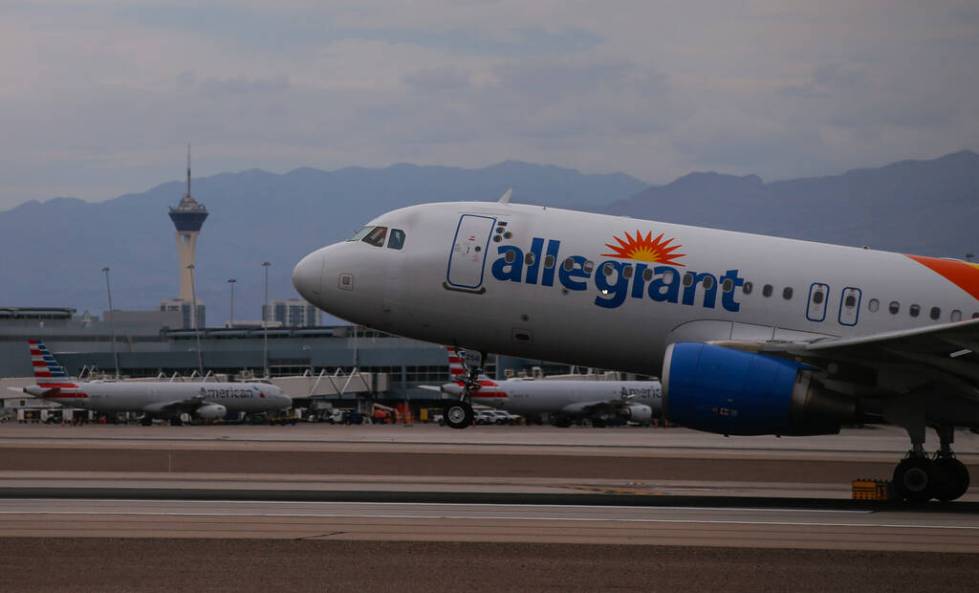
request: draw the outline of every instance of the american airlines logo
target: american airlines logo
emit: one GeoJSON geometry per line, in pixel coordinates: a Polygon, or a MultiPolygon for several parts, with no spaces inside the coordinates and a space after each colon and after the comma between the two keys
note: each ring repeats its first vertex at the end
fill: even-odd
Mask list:
{"type": "Polygon", "coordinates": [[[203,397],[219,399],[248,399],[253,397],[253,392],[251,389],[225,388],[210,388],[200,387],[200,396],[203,397]]]}
{"type": "Polygon", "coordinates": [[[591,289],[597,292],[594,302],[597,306],[612,309],[620,307],[628,299],[672,303],[713,309],[720,305],[725,311],[736,312],[740,311],[740,303],[735,301],[736,291],[744,282],[737,269],[726,270],[722,275],[694,271],[675,261],[684,255],[675,253],[680,246],[671,244],[672,240],[663,241],[662,234],[654,240],[650,232],[645,238],[637,232],[635,240],[627,233],[628,242],[617,239],[619,246],[608,245],[615,253],[602,255],[615,258],[596,264],[582,255],[562,256],[560,241],[535,237],[526,251],[514,245],[501,245],[497,247],[498,257],[492,264],[491,273],[495,280],[551,287],[559,284],[564,290],[577,292],[591,289]],[[643,260],[628,262],[622,259],[643,260]]]}

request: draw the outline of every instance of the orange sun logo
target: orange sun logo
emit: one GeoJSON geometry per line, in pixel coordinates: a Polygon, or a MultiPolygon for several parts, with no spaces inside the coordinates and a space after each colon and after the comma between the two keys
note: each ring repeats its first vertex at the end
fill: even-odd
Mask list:
{"type": "Polygon", "coordinates": [[[662,233],[653,240],[651,230],[644,237],[638,229],[634,238],[626,231],[624,241],[618,236],[613,236],[618,245],[608,243],[604,244],[614,252],[602,254],[603,257],[609,257],[682,266],[677,260],[685,254],[674,252],[682,246],[679,244],[671,245],[675,240],[671,238],[664,241],[662,233]]]}

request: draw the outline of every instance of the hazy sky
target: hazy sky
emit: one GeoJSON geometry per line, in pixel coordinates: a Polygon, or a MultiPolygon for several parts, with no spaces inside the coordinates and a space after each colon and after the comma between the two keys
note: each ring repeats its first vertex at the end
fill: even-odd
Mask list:
{"type": "Polygon", "coordinates": [[[184,143],[194,143],[198,175],[257,167],[278,171],[309,165],[322,168],[402,162],[480,166],[508,159],[557,164],[594,172],[621,170],[651,182],[663,182],[694,169],[759,174],[768,179],[823,173],[906,158],[928,158],[964,148],[979,149],[979,4],[974,0],[820,0],[698,1],[400,0],[205,0],[2,0],[0,14],[0,210],[29,199],[66,195],[99,200],[181,177],[184,143]]]}

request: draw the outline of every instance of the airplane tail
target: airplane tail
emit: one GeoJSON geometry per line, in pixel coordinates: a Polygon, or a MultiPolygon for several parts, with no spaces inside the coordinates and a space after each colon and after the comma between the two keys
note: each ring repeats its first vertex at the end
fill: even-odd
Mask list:
{"type": "Polygon", "coordinates": [[[467,365],[463,356],[455,347],[449,346],[447,348],[449,368],[450,380],[453,381],[465,380],[468,373],[467,365]]]}
{"type": "Polygon", "coordinates": [[[28,342],[34,374],[39,383],[62,379],[66,380],[70,378],[65,369],[49,351],[42,341],[31,339],[28,342]]]}

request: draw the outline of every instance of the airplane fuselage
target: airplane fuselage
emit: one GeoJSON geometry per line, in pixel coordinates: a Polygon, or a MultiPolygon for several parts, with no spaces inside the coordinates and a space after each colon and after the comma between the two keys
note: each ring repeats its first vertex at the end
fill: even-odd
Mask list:
{"type": "Polygon", "coordinates": [[[330,245],[309,255],[295,268],[294,284],[308,301],[339,317],[396,334],[435,342],[463,345],[483,351],[658,375],[667,344],[680,341],[753,340],[804,340],[865,335],[967,319],[979,314],[979,268],[970,263],[557,209],[525,205],[465,202],[414,206],[384,214],[367,225],[404,232],[398,249],[357,240],[330,245]]]}

